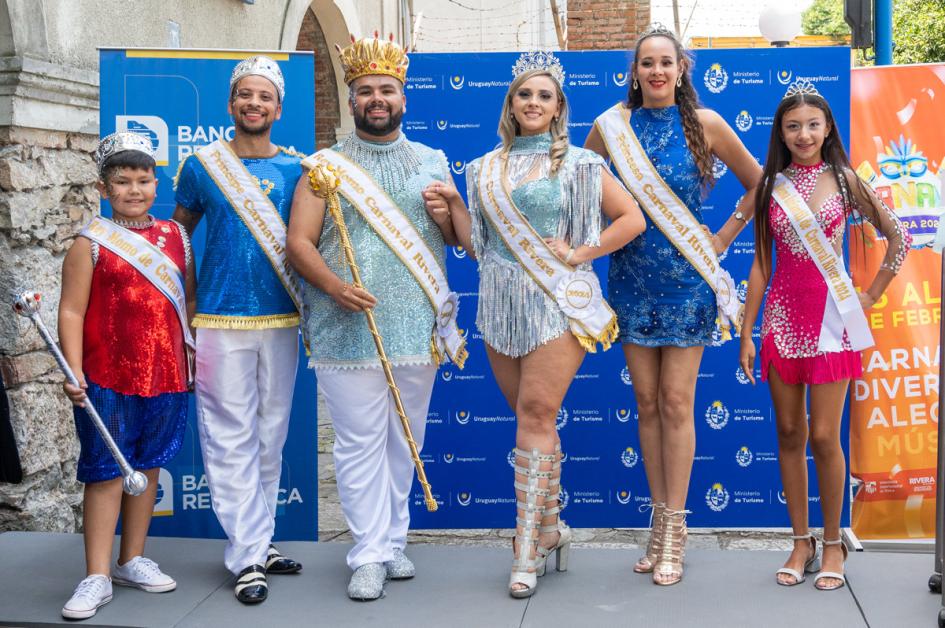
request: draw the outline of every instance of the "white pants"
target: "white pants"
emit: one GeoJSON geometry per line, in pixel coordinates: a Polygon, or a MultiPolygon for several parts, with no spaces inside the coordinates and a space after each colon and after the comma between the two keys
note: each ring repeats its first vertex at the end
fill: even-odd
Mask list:
{"type": "Polygon", "coordinates": [[[281,470],[283,448],[287,434],[298,360],[298,328],[254,330],[237,330],[198,328],[196,339],[196,396],[200,444],[214,511],[228,538],[224,559],[226,567],[235,574],[253,564],[265,565],[268,546],[274,533],[274,521],[281,470]]]}
{"type": "MultiPolygon", "coordinates": [[[[353,569],[368,563],[382,563],[393,559],[393,550],[405,548],[409,521],[409,497],[414,475],[414,465],[394,401],[381,367],[349,370],[316,369],[318,382],[325,396],[335,430],[333,456],[341,507],[356,544],[347,556],[347,564],[353,569]]],[[[428,409],[437,370],[435,365],[393,367],[393,372],[418,450],[422,449],[428,409]]]]}

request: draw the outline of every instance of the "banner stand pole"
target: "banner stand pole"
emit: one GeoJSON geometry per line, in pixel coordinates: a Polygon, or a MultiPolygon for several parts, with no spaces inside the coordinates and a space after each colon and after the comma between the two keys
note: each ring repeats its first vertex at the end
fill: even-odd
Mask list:
{"type": "MultiPolygon", "coordinates": [[[[945,471],[945,448],[942,447],[941,440],[945,434],[942,421],[940,416],[937,429],[938,436],[937,449],[936,495],[936,522],[934,572],[929,579],[928,585],[931,591],[942,595],[941,605],[938,616],[938,624],[940,628],[945,628],[945,592],[942,587],[943,557],[943,546],[945,546],[945,479],[943,475],[945,471]]],[[[940,301],[939,377],[939,401],[941,409],[942,387],[942,381],[945,376],[945,364],[942,359],[942,340],[945,336],[945,320],[942,319],[943,307],[940,301]]],[[[942,255],[940,294],[945,296],[945,254],[942,255]]]]}

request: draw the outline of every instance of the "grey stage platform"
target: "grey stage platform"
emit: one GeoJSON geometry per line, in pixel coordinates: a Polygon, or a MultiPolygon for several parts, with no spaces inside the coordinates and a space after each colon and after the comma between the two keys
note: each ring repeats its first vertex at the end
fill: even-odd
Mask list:
{"type": "MultiPolygon", "coordinates": [[[[223,542],[191,539],[152,538],[147,553],[180,582],[177,591],[156,595],[116,586],[114,600],[82,626],[280,626],[421,626],[478,627],[663,626],[736,627],[749,626],[807,628],[812,626],[892,628],[936,626],[940,598],[929,593],[925,584],[932,566],[932,555],[854,554],[848,562],[849,587],[828,594],[814,590],[811,579],[796,588],[775,586],[772,574],[785,556],[777,552],[692,550],[689,555],[685,581],[675,587],[658,587],[629,569],[638,551],[609,549],[574,549],[567,574],[552,573],[541,579],[538,593],[528,601],[512,600],[505,591],[511,554],[507,549],[433,545],[411,546],[408,552],[418,566],[418,576],[410,581],[388,583],[386,598],[372,603],[354,603],[344,596],[349,572],[343,560],[348,544],[285,542],[279,548],[304,563],[303,574],[270,578],[270,600],[256,607],[241,606],[232,594],[229,574],[222,567],[223,542]]],[[[59,611],[83,573],[82,539],[80,535],[12,532],[0,535],[0,626],[30,626],[64,624],[59,611]]]]}

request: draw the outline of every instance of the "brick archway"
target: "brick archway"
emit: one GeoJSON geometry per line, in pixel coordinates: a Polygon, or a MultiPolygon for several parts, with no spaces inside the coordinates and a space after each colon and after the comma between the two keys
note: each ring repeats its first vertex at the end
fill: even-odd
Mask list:
{"type": "Polygon", "coordinates": [[[315,59],[315,139],[316,149],[327,148],[336,142],[337,131],[342,126],[341,111],[338,95],[338,82],[332,62],[330,49],[319,21],[310,7],[303,18],[295,50],[313,50],[315,59]]]}

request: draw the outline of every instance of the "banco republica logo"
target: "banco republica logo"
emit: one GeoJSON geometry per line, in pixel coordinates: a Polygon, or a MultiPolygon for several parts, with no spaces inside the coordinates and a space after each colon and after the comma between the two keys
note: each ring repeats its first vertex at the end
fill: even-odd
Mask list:
{"type": "Polygon", "coordinates": [[[161,117],[150,115],[118,115],[115,119],[115,125],[116,131],[128,131],[143,135],[149,138],[155,151],[155,161],[157,166],[166,166],[169,162],[169,135],[167,123],[161,117]]]}
{"type": "Polygon", "coordinates": [[[708,507],[715,512],[721,512],[728,506],[730,497],[728,492],[722,484],[717,482],[712,485],[706,492],[705,501],[708,507]]]}
{"type": "Polygon", "coordinates": [[[156,499],[153,511],[153,516],[172,516],[174,513],[174,496],[173,477],[169,471],[162,467],[159,472],[157,492],[156,499]]]}
{"type": "Polygon", "coordinates": [[[635,449],[631,446],[628,446],[621,454],[621,461],[625,467],[630,468],[635,467],[639,460],[639,455],[635,449]]]}
{"type": "Polygon", "coordinates": [[[708,425],[715,430],[720,430],[726,426],[730,417],[730,413],[728,409],[720,400],[716,400],[707,407],[705,414],[705,418],[708,425]]]}

